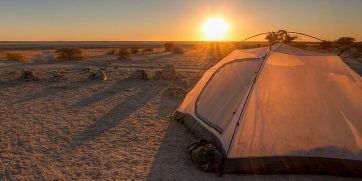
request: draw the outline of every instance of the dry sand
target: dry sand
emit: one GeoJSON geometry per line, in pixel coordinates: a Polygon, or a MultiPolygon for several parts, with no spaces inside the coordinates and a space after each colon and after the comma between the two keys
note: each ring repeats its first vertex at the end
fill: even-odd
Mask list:
{"type": "Polygon", "coordinates": [[[77,61],[46,63],[34,63],[0,62],[0,180],[56,180],[158,180],[245,180],[309,180],[354,179],[349,178],[326,176],[282,175],[251,175],[229,174],[219,177],[215,174],[203,172],[194,167],[186,154],[186,146],[195,139],[181,124],[169,120],[168,116],[173,110],[180,99],[167,97],[163,92],[168,88],[175,85],[175,81],[159,80],[135,80],[127,78],[137,69],[142,69],[151,74],[168,64],[174,65],[179,73],[185,76],[191,83],[187,90],[197,81],[205,67],[215,64],[214,55],[222,56],[229,51],[229,47],[222,47],[219,51],[202,46],[188,48],[184,55],[174,55],[159,51],[151,53],[141,53],[134,55],[131,61],[117,61],[114,56],[88,53],[86,61],[77,61]],[[105,69],[105,73],[113,80],[107,81],[87,80],[88,74],[87,69],[96,70],[104,65],[105,61],[113,64],[105,69]],[[40,76],[41,81],[27,81],[15,80],[23,67],[33,70],[40,76]],[[53,71],[58,71],[65,75],[65,80],[56,80],[52,78],[53,71]]]}

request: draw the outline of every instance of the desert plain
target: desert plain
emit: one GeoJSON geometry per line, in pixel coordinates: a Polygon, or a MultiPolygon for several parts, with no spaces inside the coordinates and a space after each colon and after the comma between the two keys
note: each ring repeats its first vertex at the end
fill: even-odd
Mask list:
{"type": "MultiPolygon", "coordinates": [[[[203,172],[191,163],[186,152],[186,146],[196,139],[182,124],[170,119],[170,115],[182,100],[184,94],[194,86],[205,71],[220,60],[235,48],[233,43],[176,42],[183,50],[183,54],[175,54],[171,52],[165,52],[161,42],[111,43],[107,42],[63,43],[0,43],[0,180],[309,180],[313,179],[320,180],[354,180],[354,178],[327,176],[295,175],[258,175],[226,174],[221,177],[214,173],[203,172]],[[55,49],[62,46],[75,46],[81,48],[83,60],[56,60],[55,49]],[[140,51],[131,54],[128,60],[119,60],[117,56],[106,54],[111,50],[116,49],[121,46],[127,47],[136,46],[140,51]],[[171,80],[154,78],[156,72],[169,65],[173,65],[178,76],[171,80]],[[33,71],[40,80],[20,80],[21,74],[24,68],[33,71]],[[88,75],[101,69],[107,76],[107,80],[91,80],[88,75]],[[23,54],[23,61],[9,61],[4,55],[9,52],[23,54]],[[142,70],[148,75],[149,80],[132,77],[137,70],[142,70]],[[152,48],[152,51],[142,51],[146,48],[152,48]]],[[[344,60],[353,69],[361,75],[362,66],[345,55],[344,60]]]]}

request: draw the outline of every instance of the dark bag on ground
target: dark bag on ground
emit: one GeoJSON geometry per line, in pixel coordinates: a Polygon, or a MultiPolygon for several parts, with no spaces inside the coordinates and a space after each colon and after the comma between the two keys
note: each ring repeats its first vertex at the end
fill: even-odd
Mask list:
{"type": "Polygon", "coordinates": [[[189,145],[187,149],[188,152],[191,159],[194,164],[198,165],[201,170],[208,171],[219,172],[223,162],[223,156],[217,148],[212,144],[204,140],[200,140],[189,145]]]}

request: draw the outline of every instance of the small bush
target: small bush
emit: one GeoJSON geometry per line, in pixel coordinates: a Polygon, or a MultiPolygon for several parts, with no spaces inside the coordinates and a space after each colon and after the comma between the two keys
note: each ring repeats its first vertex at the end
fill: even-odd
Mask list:
{"type": "Polygon", "coordinates": [[[132,47],[131,49],[131,53],[134,54],[138,53],[139,51],[137,47],[132,47]]]}
{"type": "Polygon", "coordinates": [[[115,55],[116,54],[116,50],[114,49],[108,51],[107,50],[106,55],[115,55]]]}
{"type": "Polygon", "coordinates": [[[81,60],[83,59],[82,54],[82,50],[79,48],[58,48],[60,49],[56,49],[57,59],[62,60],[81,60]]]}
{"type": "Polygon", "coordinates": [[[171,42],[166,43],[164,44],[165,52],[168,52],[172,51],[175,46],[175,44],[171,42]]]}
{"type": "Polygon", "coordinates": [[[118,58],[121,60],[130,59],[130,53],[128,49],[126,48],[120,48],[118,52],[118,58]]]}
{"type": "Polygon", "coordinates": [[[340,47],[348,47],[350,46],[356,41],[355,38],[351,37],[342,37],[338,39],[334,42],[340,47]]]}
{"type": "Polygon", "coordinates": [[[173,54],[183,54],[184,52],[185,51],[181,48],[177,46],[173,48],[172,51],[173,54]]]}
{"type": "Polygon", "coordinates": [[[25,62],[25,60],[24,56],[18,53],[6,53],[6,59],[10,61],[14,61],[25,62]]]}
{"type": "Polygon", "coordinates": [[[153,52],[153,48],[145,48],[144,47],[143,52],[153,52]]]}

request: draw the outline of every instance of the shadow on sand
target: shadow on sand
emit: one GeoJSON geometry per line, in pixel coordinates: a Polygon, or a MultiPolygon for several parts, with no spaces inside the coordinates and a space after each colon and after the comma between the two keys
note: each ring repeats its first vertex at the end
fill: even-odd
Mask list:
{"type": "Polygon", "coordinates": [[[22,82],[15,80],[11,80],[7,81],[0,81],[0,90],[11,88],[13,88],[24,85],[22,82]]]}
{"type": "Polygon", "coordinates": [[[186,130],[183,125],[175,121],[171,120],[167,129],[167,131],[161,143],[158,151],[155,156],[153,163],[148,175],[147,180],[189,180],[197,179],[196,175],[202,174],[203,173],[193,166],[190,160],[187,156],[186,151],[187,145],[192,142],[193,137],[185,132],[186,130]]]}
{"type": "MultiPolygon", "coordinates": [[[[193,175],[201,174],[202,172],[192,165],[191,161],[187,158],[186,149],[187,145],[191,143],[195,138],[190,134],[188,132],[184,126],[176,121],[170,120],[169,124],[164,137],[154,158],[154,160],[148,176],[146,180],[189,180],[188,178],[193,175]],[[184,176],[187,175],[187,177],[184,176]]],[[[176,104],[181,102],[178,101],[180,100],[170,99],[163,95],[161,99],[160,104],[158,111],[161,116],[167,116],[171,114],[174,110],[176,104]]]]}
{"type": "Polygon", "coordinates": [[[70,83],[66,83],[61,85],[55,83],[50,86],[49,86],[38,92],[33,93],[22,97],[17,100],[16,103],[22,103],[30,101],[37,99],[46,97],[50,95],[57,95],[61,94],[65,91],[71,91],[79,89],[82,89],[97,84],[97,82],[95,81],[83,80],[85,81],[79,81],[70,83]]]}
{"type": "Polygon", "coordinates": [[[85,129],[74,137],[72,143],[77,147],[85,143],[90,140],[94,139],[120,123],[126,119],[130,115],[135,111],[136,111],[146,104],[147,102],[155,96],[160,93],[162,87],[158,87],[150,88],[152,86],[152,82],[147,82],[140,84],[134,84],[132,83],[125,86],[121,86],[115,85],[107,89],[88,98],[83,99],[75,105],[82,106],[92,104],[96,102],[106,98],[110,96],[108,91],[111,91],[115,93],[129,88],[136,88],[137,92],[132,95],[127,97],[126,99],[115,106],[108,112],[99,119],[85,128],[85,129]]]}
{"type": "Polygon", "coordinates": [[[96,93],[89,97],[84,98],[74,105],[72,106],[77,107],[81,107],[93,104],[109,97],[113,96],[115,93],[123,91],[127,89],[132,88],[133,84],[127,83],[126,83],[123,81],[118,81],[114,83],[109,87],[105,89],[100,92],[96,93]]]}

